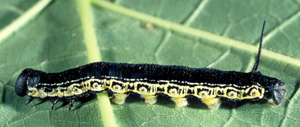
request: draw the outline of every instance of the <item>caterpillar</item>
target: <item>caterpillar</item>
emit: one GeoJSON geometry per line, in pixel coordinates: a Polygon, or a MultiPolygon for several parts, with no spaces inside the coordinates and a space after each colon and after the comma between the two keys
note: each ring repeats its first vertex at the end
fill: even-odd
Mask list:
{"type": "Polygon", "coordinates": [[[23,70],[17,79],[15,86],[15,93],[22,97],[28,94],[29,98],[26,102],[26,105],[31,102],[34,98],[49,98],[52,102],[51,108],[53,110],[56,103],[61,99],[65,99],[69,101],[69,111],[78,97],[86,96],[92,93],[100,93],[104,91],[110,91],[114,94],[112,101],[118,104],[123,104],[127,96],[131,93],[138,93],[145,99],[145,103],[152,104],[156,103],[158,94],[164,94],[170,97],[175,103],[177,107],[188,106],[187,97],[194,96],[200,99],[211,109],[218,109],[221,104],[220,98],[226,98],[232,100],[242,100],[263,101],[268,102],[272,105],[279,105],[283,100],[286,93],[286,84],[278,79],[261,74],[259,70],[259,65],[265,22],[264,20],[257,57],[252,71],[247,73],[234,71],[225,71],[209,68],[192,68],[184,66],[149,64],[135,64],[121,63],[99,62],[88,64],[57,73],[47,73],[42,71],[29,68],[23,70]]]}

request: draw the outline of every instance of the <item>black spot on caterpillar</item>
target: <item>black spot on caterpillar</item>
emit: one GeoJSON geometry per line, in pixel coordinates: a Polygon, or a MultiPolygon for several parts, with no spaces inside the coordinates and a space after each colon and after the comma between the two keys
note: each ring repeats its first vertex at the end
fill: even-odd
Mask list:
{"type": "Polygon", "coordinates": [[[69,111],[75,100],[79,97],[87,95],[91,93],[99,93],[105,91],[111,91],[114,97],[112,101],[118,104],[123,104],[128,94],[132,92],[140,94],[144,98],[146,103],[152,104],[156,103],[156,94],[164,94],[170,97],[175,102],[177,107],[182,107],[188,105],[186,98],[188,96],[194,96],[200,99],[211,109],[218,109],[221,104],[220,98],[225,98],[233,100],[264,100],[273,105],[279,105],[284,98],[286,91],[286,87],[285,83],[275,78],[266,76],[260,73],[259,69],[259,65],[265,22],[264,23],[262,31],[257,59],[253,68],[252,72],[247,73],[243,72],[229,71],[223,71],[215,69],[205,68],[191,68],[184,66],[177,66],[150,64],[138,64],[116,63],[100,62],[88,64],[58,73],[45,73],[45,72],[28,68],[21,73],[16,82],[15,89],[16,94],[23,97],[27,94],[29,98],[26,104],[30,102],[35,98],[50,98],[52,101],[52,110],[59,99],[64,99],[69,100],[69,111]]]}

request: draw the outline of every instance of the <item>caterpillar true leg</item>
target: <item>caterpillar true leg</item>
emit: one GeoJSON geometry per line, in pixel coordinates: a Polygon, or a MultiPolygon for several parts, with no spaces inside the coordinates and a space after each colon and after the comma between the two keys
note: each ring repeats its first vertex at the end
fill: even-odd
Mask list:
{"type": "Polygon", "coordinates": [[[51,107],[53,111],[55,106],[55,105],[59,100],[59,98],[55,98],[57,99],[53,99],[52,102],[51,107]]]}
{"type": "Polygon", "coordinates": [[[207,105],[209,109],[218,109],[220,107],[221,103],[220,98],[208,97],[207,98],[203,98],[201,99],[202,101],[203,102],[207,105]]]}
{"type": "Polygon", "coordinates": [[[157,100],[157,99],[155,95],[141,95],[141,97],[145,99],[145,103],[150,104],[155,104],[157,100]]]}
{"type": "Polygon", "coordinates": [[[75,99],[70,99],[69,102],[69,111],[70,111],[75,101],[75,99]]]}
{"type": "Polygon", "coordinates": [[[26,101],[25,105],[26,105],[31,102],[31,101],[35,98],[30,96],[28,100],[26,101]]]}
{"type": "Polygon", "coordinates": [[[120,93],[122,94],[114,94],[114,98],[112,100],[114,103],[119,104],[124,104],[125,102],[126,97],[127,99],[128,94],[120,93]]]}
{"type": "Polygon", "coordinates": [[[178,107],[179,109],[179,107],[183,107],[188,105],[187,99],[184,97],[172,97],[171,100],[175,102],[177,108],[178,107]]]}

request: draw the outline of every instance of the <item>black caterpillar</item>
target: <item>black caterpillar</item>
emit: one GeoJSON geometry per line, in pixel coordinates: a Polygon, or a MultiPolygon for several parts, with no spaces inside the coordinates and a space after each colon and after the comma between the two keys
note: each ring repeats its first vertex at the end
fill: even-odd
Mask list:
{"type": "Polygon", "coordinates": [[[69,110],[70,110],[76,98],[87,95],[91,93],[98,93],[109,90],[112,91],[114,97],[112,101],[118,104],[123,104],[126,98],[130,92],[138,93],[145,99],[145,103],[153,104],[156,103],[156,94],[164,94],[170,96],[171,100],[175,102],[177,107],[187,106],[186,96],[194,96],[200,99],[211,109],[218,109],[221,103],[219,98],[226,98],[234,100],[241,100],[246,99],[255,101],[259,101],[263,100],[268,102],[273,105],[279,105],[284,98],[286,91],[286,87],[285,83],[275,78],[262,75],[259,71],[259,63],[265,22],[264,22],[262,31],[257,59],[252,71],[248,73],[232,71],[223,71],[215,69],[205,68],[191,68],[183,66],[174,66],[150,64],[136,64],[118,63],[98,62],[85,65],[58,73],[46,73],[38,70],[26,69],[21,73],[16,82],[15,89],[16,94],[23,97],[27,94],[29,98],[26,104],[30,102],[35,98],[50,98],[52,101],[52,110],[59,99],[63,98],[69,100],[69,110]]]}

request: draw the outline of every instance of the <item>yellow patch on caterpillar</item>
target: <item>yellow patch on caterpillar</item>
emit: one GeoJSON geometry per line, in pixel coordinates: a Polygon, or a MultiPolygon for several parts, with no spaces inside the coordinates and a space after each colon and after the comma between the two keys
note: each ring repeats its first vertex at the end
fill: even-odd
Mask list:
{"type": "Polygon", "coordinates": [[[44,98],[47,97],[47,93],[43,91],[45,90],[43,88],[39,90],[40,96],[39,94],[40,98],[44,98]]]}
{"type": "Polygon", "coordinates": [[[29,92],[28,95],[29,96],[35,97],[39,97],[39,92],[37,88],[28,87],[28,90],[33,92],[29,92]]]}
{"type": "Polygon", "coordinates": [[[57,89],[57,96],[61,98],[62,97],[64,96],[63,92],[61,92],[61,88],[59,86],[57,89]]]}

